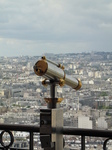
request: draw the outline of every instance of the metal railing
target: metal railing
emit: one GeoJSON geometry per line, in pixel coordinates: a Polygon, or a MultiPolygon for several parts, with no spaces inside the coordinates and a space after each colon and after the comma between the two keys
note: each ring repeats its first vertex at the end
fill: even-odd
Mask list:
{"type": "MultiPolygon", "coordinates": [[[[34,133],[38,133],[40,132],[40,128],[39,126],[31,125],[23,125],[15,124],[17,125],[13,124],[0,124],[0,130],[2,131],[0,135],[0,143],[2,146],[1,148],[0,146],[0,150],[24,150],[26,149],[13,148],[11,147],[14,141],[14,137],[13,136],[12,131],[17,131],[28,132],[30,136],[29,137],[29,149],[32,150],[34,149],[34,133]],[[7,132],[9,135],[11,139],[10,143],[8,144],[10,145],[5,145],[2,140],[4,138],[2,137],[5,132],[7,132]]],[[[64,135],[76,135],[81,136],[81,150],[85,150],[85,138],[86,136],[93,137],[102,137],[107,139],[105,141],[104,139],[103,146],[103,150],[107,150],[106,146],[108,141],[111,139],[112,139],[112,131],[106,130],[98,130],[88,129],[74,128],[68,127],[64,127],[59,131],[64,135]]],[[[55,131],[54,129],[53,131],[55,131]]]]}

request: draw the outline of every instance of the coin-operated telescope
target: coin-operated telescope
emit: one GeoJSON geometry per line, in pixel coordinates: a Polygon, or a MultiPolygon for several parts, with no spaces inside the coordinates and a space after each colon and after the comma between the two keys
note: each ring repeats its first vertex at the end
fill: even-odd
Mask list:
{"type": "MultiPolygon", "coordinates": [[[[50,60],[46,59],[46,58],[44,55],[41,60],[37,61],[35,65],[34,66],[34,71],[38,76],[42,76],[46,79],[51,80],[53,80],[59,83],[60,86],[63,86],[65,84],[72,87],[73,89],[77,90],[81,88],[81,81],[78,79],[74,78],[70,78],[66,75],[64,70],[64,66],[60,65],[62,64],[57,64],[53,62],[50,60]]],[[[44,82],[43,83],[44,85],[44,82]]]]}
{"type": "Polygon", "coordinates": [[[42,81],[43,86],[44,85],[51,84],[49,85],[53,84],[52,85],[56,84],[54,85],[59,84],[61,86],[67,85],[71,87],[76,90],[79,90],[80,89],[82,84],[81,83],[80,79],[69,77],[69,76],[65,74],[64,68],[65,67],[60,64],[58,64],[50,60],[46,59],[46,57],[44,56],[40,59],[42,60],[37,61],[35,65],[34,66],[34,71],[36,75],[41,76],[45,78],[46,79],[42,81]]]}
{"type": "Polygon", "coordinates": [[[48,109],[41,109],[40,112],[40,139],[42,148],[46,148],[43,150],[63,150],[63,136],[60,132],[60,130],[63,126],[63,110],[58,108],[58,102],[59,104],[62,100],[62,98],[57,98],[56,94],[56,85],[60,85],[61,87],[65,85],[67,85],[71,87],[76,90],[78,90],[80,89],[82,84],[81,83],[80,79],[74,78],[72,78],[67,75],[66,74],[64,70],[64,66],[63,66],[52,61],[45,58],[47,57],[43,56],[42,58],[35,63],[34,67],[34,71],[36,75],[41,76],[45,78],[42,82],[43,85],[50,85],[50,92],[51,98],[45,98],[45,102],[46,101],[48,105],[48,109]],[[54,129],[55,129],[55,133],[51,130],[54,129]]]}

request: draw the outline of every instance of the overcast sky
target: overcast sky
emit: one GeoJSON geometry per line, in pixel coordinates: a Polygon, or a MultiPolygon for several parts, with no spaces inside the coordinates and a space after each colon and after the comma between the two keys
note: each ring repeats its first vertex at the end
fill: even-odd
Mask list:
{"type": "Polygon", "coordinates": [[[70,52],[71,53],[80,52],[103,51],[112,51],[112,0],[0,0],[0,56],[9,56],[32,55],[41,55],[45,53],[66,53],[70,52]]]}

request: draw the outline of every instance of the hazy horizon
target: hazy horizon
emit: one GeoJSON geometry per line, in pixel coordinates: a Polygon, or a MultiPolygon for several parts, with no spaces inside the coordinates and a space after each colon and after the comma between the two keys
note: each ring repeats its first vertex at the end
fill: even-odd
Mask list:
{"type": "Polygon", "coordinates": [[[46,56],[50,55],[48,56],[52,55],[50,56],[54,55],[58,55],[61,54],[59,55],[70,54],[84,54],[82,53],[86,54],[90,53],[88,54],[94,53],[92,54],[97,53],[112,53],[112,52],[106,51],[108,52],[102,51],[92,51],[90,52],[75,52],[61,53],[44,53],[40,55],[26,55],[28,54],[24,55],[11,55],[13,56],[6,55],[0,56],[1,57],[28,57],[26,56],[30,57],[34,57],[37,56],[42,57],[40,56],[45,56],[48,55],[46,56]]]}

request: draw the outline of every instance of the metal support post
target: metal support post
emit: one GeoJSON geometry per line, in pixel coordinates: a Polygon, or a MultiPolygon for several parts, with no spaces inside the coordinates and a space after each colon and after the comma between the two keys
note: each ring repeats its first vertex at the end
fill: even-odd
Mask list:
{"type": "Polygon", "coordinates": [[[33,150],[33,132],[30,132],[30,150],[32,149],[33,150]]]}
{"type": "Polygon", "coordinates": [[[51,99],[50,97],[51,100],[48,104],[47,102],[47,107],[51,109],[57,108],[59,105],[57,102],[58,98],[57,100],[57,86],[55,84],[51,84],[50,87],[50,93],[51,99]]]}
{"type": "Polygon", "coordinates": [[[58,99],[56,97],[57,92],[57,88],[55,83],[51,83],[53,84],[50,84],[50,92],[51,98],[48,98],[48,104],[47,102],[48,109],[41,109],[40,112],[40,139],[42,148],[44,148],[44,150],[63,150],[63,136],[60,131],[62,130],[63,126],[63,110],[56,107],[58,107],[57,101],[58,99]]]}
{"type": "Polygon", "coordinates": [[[81,150],[85,150],[85,136],[81,136],[81,150]]]}

